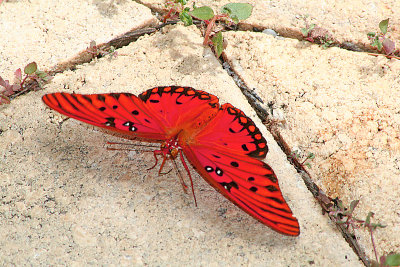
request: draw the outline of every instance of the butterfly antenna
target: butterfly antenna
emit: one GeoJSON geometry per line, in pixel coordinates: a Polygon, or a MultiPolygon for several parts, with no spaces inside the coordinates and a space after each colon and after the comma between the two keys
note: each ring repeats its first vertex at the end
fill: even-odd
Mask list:
{"type": "Polygon", "coordinates": [[[195,194],[194,189],[192,178],[190,172],[190,171],[184,159],[183,155],[182,150],[179,150],[179,152],[181,160],[182,163],[189,176],[192,190],[192,192],[194,199],[195,205],[197,208],[197,202],[195,194]]]}
{"type": "MultiPolygon", "coordinates": [[[[141,144],[129,143],[113,142],[107,141],[106,144],[111,145],[116,145],[127,146],[140,147],[144,147],[157,148],[160,146],[145,144],[141,144]]],[[[116,150],[118,150],[117,148],[116,150]]]]}

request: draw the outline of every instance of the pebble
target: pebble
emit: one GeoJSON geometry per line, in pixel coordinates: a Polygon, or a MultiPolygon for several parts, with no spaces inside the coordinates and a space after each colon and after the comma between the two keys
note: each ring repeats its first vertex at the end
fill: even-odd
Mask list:
{"type": "Polygon", "coordinates": [[[277,34],[274,30],[270,29],[266,29],[261,32],[265,34],[272,35],[273,37],[277,37],[277,34]]]}

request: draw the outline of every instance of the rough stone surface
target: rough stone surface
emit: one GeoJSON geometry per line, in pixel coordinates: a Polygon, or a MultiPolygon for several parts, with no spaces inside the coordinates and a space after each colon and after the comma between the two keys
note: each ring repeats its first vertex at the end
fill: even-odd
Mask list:
{"type": "MultiPolygon", "coordinates": [[[[375,232],[375,237],[380,253],[395,251],[400,247],[400,215],[398,211],[400,190],[400,95],[400,61],[370,56],[364,53],[351,52],[336,48],[324,49],[316,45],[289,39],[279,40],[261,33],[242,33],[238,32],[225,34],[228,45],[225,53],[232,65],[249,87],[254,89],[270,108],[273,115],[279,114],[276,127],[293,151],[298,150],[303,157],[310,152],[315,154],[310,171],[315,182],[332,197],[340,197],[348,206],[351,200],[361,200],[355,213],[358,218],[365,218],[369,211],[374,211],[376,220],[384,223],[388,226],[375,232]]],[[[374,257],[369,234],[364,228],[356,231],[369,256],[374,257]]]]}
{"type": "Polygon", "coordinates": [[[13,82],[13,72],[19,68],[23,69],[27,64],[33,61],[37,62],[41,70],[46,70],[71,57],[90,46],[92,39],[98,44],[108,41],[130,30],[154,23],[155,19],[148,8],[132,1],[124,0],[113,1],[91,0],[86,1],[72,0],[65,1],[61,0],[35,0],[27,1],[19,1],[3,2],[0,6],[1,41],[2,45],[0,52],[0,76],[13,82]]]}
{"type": "Polygon", "coordinates": [[[1,249],[0,265],[17,264],[67,265],[106,264],[137,265],[213,265],[218,266],[235,265],[276,266],[301,265],[360,266],[358,259],[332,223],[325,217],[300,178],[259,120],[231,79],[222,68],[209,49],[203,47],[199,31],[194,27],[187,28],[178,25],[164,28],[163,32],[141,38],[136,42],[119,50],[119,56],[112,60],[105,58],[80,66],[75,72],[67,71],[56,76],[44,91],[30,93],[16,99],[9,105],[1,109],[0,116],[2,162],[0,166],[2,191],[1,195],[0,244],[1,249]],[[107,151],[104,145],[106,141],[121,141],[106,132],[64,117],[45,107],[41,100],[43,93],[59,91],[86,93],[115,92],[137,93],[154,86],[167,84],[189,85],[220,96],[221,102],[230,102],[254,119],[268,140],[270,150],[267,159],[279,178],[282,191],[301,224],[301,235],[296,238],[286,237],[274,232],[241,211],[207,184],[192,169],[199,208],[195,207],[191,196],[183,193],[178,180],[173,172],[157,177],[157,169],[146,171],[154,162],[152,153],[136,151],[107,151]]]}

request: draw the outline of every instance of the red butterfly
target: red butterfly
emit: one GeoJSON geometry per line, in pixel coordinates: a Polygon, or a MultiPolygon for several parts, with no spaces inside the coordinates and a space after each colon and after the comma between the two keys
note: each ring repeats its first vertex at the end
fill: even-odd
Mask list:
{"type": "Polygon", "coordinates": [[[206,92],[187,87],[168,86],[150,89],[137,96],[127,93],[95,94],[90,95],[58,93],[44,95],[42,99],[49,107],[65,115],[90,124],[148,140],[162,141],[161,149],[154,151],[155,156],[161,154],[164,159],[174,159],[179,155],[190,177],[189,170],[185,163],[183,154],[206,181],[227,198],[243,210],[263,223],[278,232],[286,235],[297,236],[300,232],[298,221],[292,214],[280,191],[277,178],[272,169],[266,164],[259,160],[266,156],[268,149],[266,141],[252,120],[240,110],[227,103],[221,106],[217,97],[206,92]]]}

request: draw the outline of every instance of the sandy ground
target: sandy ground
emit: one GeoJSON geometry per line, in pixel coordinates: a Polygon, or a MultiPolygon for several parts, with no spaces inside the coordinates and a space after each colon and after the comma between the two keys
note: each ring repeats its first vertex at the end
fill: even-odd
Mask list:
{"type": "MultiPolygon", "coordinates": [[[[301,178],[249,105],[234,82],[208,48],[203,48],[201,33],[197,28],[175,25],[163,28],[161,32],[147,35],[119,50],[116,58],[107,57],[78,66],[76,70],[60,73],[42,90],[18,97],[9,105],[0,106],[0,181],[1,191],[0,214],[0,265],[104,265],[142,265],[283,266],[311,265],[322,266],[357,266],[362,264],[329,218],[321,214],[321,209],[305,186],[301,178]],[[124,92],[139,93],[149,88],[163,85],[184,85],[207,91],[218,96],[222,103],[229,102],[240,108],[255,121],[268,141],[270,151],[266,159],[276,172],[284,195],[301,225],[301,236],[294,238],[279,235],[251,218],[220,195],[196,174],[194,178],[196,194],[199,206],[195,207],[191,196],[184,194],[175,172],[158,177],[157,169],[147,170],[155,162],[152,153],[137,151],[107,151],[105,141],[121,141],[120,137],[64,117],[45,107],[41,100],[43,93],[62,91],[83,93],[124,92]]],[[[355,3],[341,10],[335,2],[320,8],[293,3],[266,3],[254,2],[256,7],[252,16],[243,27],[270,27],[289,38],[281,39],[254,32],[229,32],[224,35],[227,41],[226,58],[236,72],[269,106],[272,115],[282,121],[276,128],[291,148],[316,154],[309,171],[316,183],[332,197],[338,196],[347,204],[354,199],[361,199],[355,215],[362,218],[370,211],[376,212],[374,218],[388,226],[375,232],[378,253],[387,253],[400,247],[400,219],[398,195],[400,167],[399,62],[336,48],[324,49],[316,45],[293,39],[300,30],[299,14],[313,13],[311,18],[326,26],[338,40],[349,40],[360,47],[368,48],[363,28],[375,30],[380,20],[395,13],[397,4],[355,3]],[[363,13],[348,19],[351,9],[363,13]]],[[[34,59],[42,69],[51,69],[85,49],[92,39],[101,44],[132,29],[152,24],[156,19],[145,5],[129,1],[4,1],[0,6],[0,20],[3,30],[0,76],[12,80],[12,72],[34,59]],[[31,20],[22,19],[26,10],[30,10],[31,20]]],[[[361,229],[356,232],[360,244],[369,257],[373,256],[368,233],[361,229]]],[[[161,8],[160,2],[144,3],[152,8],[161,8]]],[[[394,37],[398,28],[391,27],[394,37]]]]}

